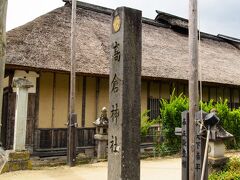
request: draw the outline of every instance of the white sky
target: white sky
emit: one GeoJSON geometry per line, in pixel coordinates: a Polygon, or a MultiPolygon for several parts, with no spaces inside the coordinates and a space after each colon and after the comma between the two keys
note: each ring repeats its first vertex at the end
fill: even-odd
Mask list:
{"type": "MultiPolygon", "coordinates": [[[[199,0],[200,24],[200,29],[205,32],[213,34],[223,34],[235,37],[240,39],[240,0],[199,0]]],[[[115,9],[116,7],[121,6],[126,6],[142,10],[143,12],[143,16],[153,19],[155,18],[156,14],[155,10],[159,10],[179,16],[186,18],[188,17],[188,4],[189,0],[82,0],[86,2],[99,5],[115,9]]],[[[8,0],[7,28],[9,30],[16,27],[26,23],[34,19],[39,16],[48,12],[56,8],[64,5],[64,1],[63,3],[62,0],[8,0]]]]}

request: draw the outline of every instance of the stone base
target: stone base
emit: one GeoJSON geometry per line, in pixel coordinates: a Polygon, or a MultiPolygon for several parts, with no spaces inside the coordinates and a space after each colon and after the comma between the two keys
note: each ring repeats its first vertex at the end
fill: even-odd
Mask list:
{"type": "Polygon", "coordinates": [[[226,156],[222,157],[215,158],[211,157],[208,157],[208,165],[209,173],[213,172],[214,171],[218,171],[222,170],[228,161],[229,159],[229,157],[225,157],[226,156]]]}
{"type": "Polygon", "coordinates": [[[27,151],[16,152],[12,150],[7,150],[9,151],[5,151],[4,155],[0,158],[2,159],[0,166],[0,174],[7,172],[22,170],[27,170],[32,169],[32,164],[30,160],[30,153],[27,151]]]}

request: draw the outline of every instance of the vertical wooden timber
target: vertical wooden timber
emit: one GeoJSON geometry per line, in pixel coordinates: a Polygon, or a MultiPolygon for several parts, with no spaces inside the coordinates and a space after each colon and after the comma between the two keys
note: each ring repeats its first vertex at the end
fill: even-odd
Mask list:
{"type": "MultiPolygon", "coordinates": [[[[95,106],[96,110],[96,115],[95,119],[97,119],[98,115],[99,103],[99,98],[100,84],[100,79],[101,78],[97,77],[96,82],[96,108],[95,106]]],[[[101,106],[100,108],[102,108],[101,106]]]]}
{"type": "Polygon", "coordinates": [[[198,33],[197,22],[198,24],[197,17],[197,0],[189,0],[189,59],[190,67],[189,88],[189,179],[193,180],[196,178],[195,175],[195,144],[195,114],[198,110],[198,57],[198,33]]]}
{"type": "Polygon", "coordinates": [[[8,0],[1,0],[0,3],[0,149],[2,145],[1,130],[2,126],[1,122],[2,116],[2,112],[3,94],[3,83],[5,70],[5,66],[6,50],[6,20],[7,8],[8,0]]]}
{"type": "MultiPolygon", "coordinates": [[[[147,81],[147,109],[150,109],[150,81],[147,81]]],[[[149,113],[150,113],[150,112],[149,111],[149,113]]]]}
{"type": "Polygon", "coordinates": [[[35,118],[33,126],[34,130],[33,135],[34,136],[33,139],[33,153],[35,149],[39,147],[39,135],[37,130],[39,122],[39,105],[40,89],[40,82],[41,74],[39,73],[40,74],[39,78],[36,79],[36,91],[35,106],[35,118]]]}
{"type": "Polygon", "coordinates": [[[86,76],[83,76],[83,84],[82,99],[82,117],[81,126],[84,127],[85,127],[85,123],[86,111],[86,76]]]}
{"type": "Polygon", "coordinates": [[[182,161],[182,180],[189,180],[189,137],[189,112],[187,111],[183,111],[181,115],[182,119],[182,134],[181,141],[182,161]]]}
{"type": "MultiPolygon", "coordinates": [[[[52,102],[52,117],[51,128],[54,128],[55,114],[55,102],[56,88],[56,74],[54,71],[53,78],[53,87],[52,102]]],[[[53,142],[54,134],[53,135],[54,131],[51,131],[51,148],[53,148],[54,144],[53,145],[54,140],[53,142]]]]}
{"type": "Polygon", "coordinates": [[[72,9],[71,28],[71,72],[70,97],[69,109],[68,126],[68,132],[67,151],[67,162],[70,167],[75,166],[76,158],[76,136],[77,120],[77,116],[75,112],[75,101],[76,81],[76,34],[76,0],[73,0],[71,1],[72,5],[72,9]]]}
{"type": "Polygon", "coordinates": [[[161,90],[161,81],[158,81],[159,87],[159,101],[161,98],[161,93],[162,95],[161,90]]]}
{"type": "Polygon", "coordinates": [[[56,87],[56,73],[54,73],[53,76],[53,87],[52,92],[53,90],[52,97],[52,117],[51,128],[54,128],[54,122],[55,116],[54,118],[55,110],[55,101],[56,87]]]}

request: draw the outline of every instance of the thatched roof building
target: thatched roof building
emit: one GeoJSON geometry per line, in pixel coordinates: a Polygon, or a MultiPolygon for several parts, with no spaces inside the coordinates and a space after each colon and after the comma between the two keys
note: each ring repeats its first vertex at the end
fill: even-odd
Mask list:
{"type": "MultiPolygon", "coordinates": [[[[7,32],[7,67],[59,71],[70,71],[70,34],[71,8],[67,3],[66,5],[50,12],[22,26],[7,32]]],[[[187,80],[189,72],[188,49],[187,23],[184,19],[164,13],[159,12],[157,17],[154,21],[143,17],[143,53],[142,76],[145,78],[164,78],[187,80]]],[[[80,74],[86,74],[106,76],[109,74],[110,44],[110,28],[111,14],[112,10],[97,6],[78,2],[77,15],[77,72],[80,74]]],[[[200,59],[202,63],[202,77],[204,82],[210,82],[240,85],[240,46],[239,40],[221,35],[217,36],[202,33],[200,51],[200,59]]]]}
{"type": "MultiPolygon", "coordinates": [[[[10,85],[14,77],[25,77],[34,85],[29,92],[28,107],[26,148],[36,155],[62,155],[66,153],[67,141],[67,129],[66,124],[68,116],[70,81],[69,83],[70,60],[71,6],[67,3],[66,5],[50,12],[22,26],[7,32],[7,62],[5,78],[5,85],[3,103],[2,138],[3,146],[7,149],[12,149],[13,142],[15,111],[16,94],[10,85]]],[[[109,101],[109,81],[108,77],[109,71],[110,50],[111,16],[113,10],[93,5],[78,2],[77,15],[77,55],[76,99],[75,106],[79,127],[77,131],[78,141],[78,150],[82,152],[91,149],[94,153],[95,146],[93,122],[99,117],[102,107],[111,107],[109,101]]],[[[188,48],[188,20],[158,11],[155,20],[143,18],[143,32],[142,73],[143,79],[141,87],[141,112],[149,110],[150,119],[158,118],[160,110],[159,99],[163,98],[168,100],[174,90],[177,95],[181,93],[188,95],[188,86],[187,82],[189,71],[188,48]]],[[[240,40],[222,35],[214,36],[205,33],[201,33],[200,57],[202,64],[203,81],[211,83],[203,83],[202,95],[204,103],[212,99],[215,103],[221,99],[229,99],[229,107],[234,108],[240,107],[240,40]]]]}

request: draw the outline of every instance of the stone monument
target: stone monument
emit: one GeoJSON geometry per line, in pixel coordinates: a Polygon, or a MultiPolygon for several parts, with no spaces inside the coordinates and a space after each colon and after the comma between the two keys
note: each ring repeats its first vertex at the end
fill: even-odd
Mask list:
{"type": "Polygon", "coordinates": [[[142,20],[141,11],[125,7],[120,7],[115,10],[112,15],[112,20],[111,51],[109,87],[110,105],[110,112],[108,136],[108,180],[140,180],[140,125],[141,107],[140,103],[141,89],[141,56],[142,50],[141,46],[142,28],[142,20]]]}

